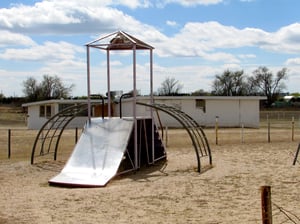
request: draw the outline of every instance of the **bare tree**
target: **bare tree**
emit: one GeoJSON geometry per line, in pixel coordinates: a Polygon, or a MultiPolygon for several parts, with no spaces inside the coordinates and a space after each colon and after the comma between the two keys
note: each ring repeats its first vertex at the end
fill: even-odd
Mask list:
{"type": "Polygon", "coordinates": [[[234,72],[227,70],[225,70],[222,75],[216,75],[215,79],[213,82],[212,89],[213,87],[212,93],[213,95],[230,96],[238,96],[247,95],[247,84],[245,81],[245,77],[244,72],[243,70],[234,72]]]}
{"type": "Polygon", "coordinates": [[[268,67],[263,66],[255,70],[253,73],[254,76],[249,78],[249,81],[256,91],[262,95],[266,96],[267,98],[267,105],[270,106],[277,99],[279,95],[286,87],[282,80],[288,79],[287,68],[283,68],[279,71],[277,73],[275,77],[274,76],[272,72],[267,68],[268,67]]]}
{"type": "Polygon", "coordinates": [[[38,100],[38,96],[40,95],[40,88],[38,83],[36,79],[32,77],[29,77],[27,80],[23,81],[23,92],[28,100],[29,101],[34,101],[38,100]]]}
{"type": "Polygon", "coordinates": [[[61,80],[58,76],[54,76],[44,75],[41,83],[38,83],[36,79],[32,77],[30,77],[26,80],[23,83],[24,86],[23,91],[26,97],[29,101],[44,100],[51,99],[68,98],[70,94],[74,86],[74,85],[67,87],[63,84],[61,80]]]}
{"type": "Polygon", "coordinates": [[[177,95],[178,95],[183,87],[184,86],[180,84],[178,80],[175,80],[174,76],[173,78],[168,77],[161,83],[161,87],[159,88],[158,89],[158,95],[168,96],[177,95]]]}
{"type": "Polygon", "coordinates": [[[61,80],[58,76],[54,76],[44,75],[43,78],[43,80],[41,84],[41,90],[42,90],[41,94],[43,98],[48,99],[56,99],[68,97],[73,87],[73,85],[72,85],[68,87],[64,86],[61,80]]]}

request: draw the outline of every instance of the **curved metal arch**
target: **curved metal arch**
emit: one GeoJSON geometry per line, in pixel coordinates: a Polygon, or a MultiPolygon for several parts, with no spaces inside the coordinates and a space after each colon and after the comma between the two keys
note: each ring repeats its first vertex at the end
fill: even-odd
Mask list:
{"type": "MultiPolygon", "coordinates": [[[[73,112],[74,109],[78,109],[83,106],[84,106],[84,104],[81,104],[77,105],[71,106],[65,109],[51,117],[50,119],[46,121],[42,127],[40,129],[35,139],[32,150],[31,157],[31,164],[35,163],[34,162],[34,158],[37,145],[38,142],[44,130],[47,130],[46,134],[42,139],[43,139],[42,145],[41,148],[41,154],[43,151],[45,141],[50,133],[50,130],[53,130],[56,123],[62,115],[65,115],[70,112],[73,112]],[[52,125],[47,129],[46,128],[50,123],[52,125]]],[[[70,117],[64,116],[64,119],[60,121],[58,125],[55,130],[54,134],[55,134],[57,129],[62,123],[64,121],[70,117]]],[[[53,139],[54,136],[52,135],[50,142],[51,143],[53,139]]],[[[50,145],[52,144],[50,144],[48,150],[49,153],[50,145]]],[[[71,119],[69,120],[72,120],[72,116],[71,119]]],[[[56,140],[59,141],[59,140],[60,139],[56,140]]]]}
{"type": "MultiPolygon", "coordinates": [[[[57,138],[54,151],[54,160],[56,160],[58,146],[60,141],[61,136],[63,132],[67,126],[77,115],[83,111],[88,109],[88,104],[86,103],[82,103],[80,104],[68,107],[53,116],[48,120],[44,123],[44,124],[40,129],[35,139],[32,150],[31,157],[31,164],[35,163],[34,162],[34,158],[37,145],[39,139],[41,139],[40,137],[44,130],[47,130],[46,134],[43,138],[40,154],[44,153],[43,152],[45,140],[48,138],[51,138],[47,153],[49,153],[52,142],[58,129],[60,129],[60,133],[56,136],[57,138]],[[48,137],[49,133],[50,135],[50,130],[55,130],[51,137],[48,137]],[[50,124],[52,125],[47,129],[45,128],[50,124]],[[59,121],[59,120],[62,116],[64,118],[63,119],[59,121]],[[56,123],[57,127],[54,127],[56,123]]],[[[104,118],[104,107],[102,107],[102,118],[104,118]]],[[[105,99],[101,98],[102,102],[102,105],[104,105],[104,100],[105,99]]],[[[97,103],[95,103],[91,105],[95,105],[97,103]]]]}
{"type": "MultiPolygon", "coordinates": [[[[155,109],[160,110],[166,113],[176,119],[185,129],[188,133],[193,144],[195,150],[198,168],[197,172],[201,173],[201,167],[200,156],[198,150],[199,142],[196,137],[195,139],[195,134],[194,130],[190,130],[191,127],[186,124],[182,119],[185,119],[186,121],[189,125],[191,124],[195,127],[197,127],[196,131],[197,130],[199,129],[203,135],[205,139],[205,143],[207,144],[207,148],[209,159],[210,164],[212,164],[212,160],[210,148],[206,137],[204,132],[200,126],[196,121],[186,114],[184,112],[180,111],[181,115],[179,117],[177,112],[175,115],[170,109],[174,109],[174,107],[158,104],[149,104],[145,103],[137,102],[138,105],[142,105],[147,107],[151,107],[155,109]]],[[[198,136],[202,139],[201,135],[198,136]]],[[[177,110],[176,107],[175,110],[177,110]]]]}
{"type": "Polygon", "coordinates": [[[207,138],[201,126],[189,115],[178,109],[174,107],[163,104],[154,104],[159,106],[157,107],[162,107],[167,109],[168,110],[175,111],[176,113],[176,115],[178,115],[183,119],[189,124],[191,124],[194,129],[192,129],[192,131],[195,135],[199,136],[201,143],[204,149],[204,153],[200,145],[199,139],[197,137],[196,139],[199,146],[199,149],[201,153],[201,155],[209,156],[209,161],[211,165],[212,163],[212,161],[211,152],[207,138]]]}

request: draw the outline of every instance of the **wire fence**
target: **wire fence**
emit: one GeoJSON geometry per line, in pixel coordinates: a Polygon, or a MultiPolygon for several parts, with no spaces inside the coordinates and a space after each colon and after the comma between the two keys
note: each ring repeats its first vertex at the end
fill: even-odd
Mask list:
{"type": "Polygon", "coordinates": [[[262,219],[262,223],[265,224],[272,224],[274,219],[275,221],[276,219],[276,223],[281,223],[281,224],[285,223],[289,223],[300,224],[300,218],[293,212],[274,202],[271,195],[271,186],[261,186],[261,199],[262,219]]]}
{"type": "Polygon", "coordinates": [[[272,216],[273,220],[276,220],[276,223],[287,223],[300,224],[300,217],[299,217],[293,212],[288,210],[276,203],[272,202],[272,216]]]}
{"type": "MultiPolygon", "coordinates": [[[[231,144],[263,143],[270,142],[300,142],[300,111],[260,111],[260,128],[244,128],[242,124],[239,128],[214,128],[208,128],[204,130],[210,144],[222,145],[231,144]]],[[[32,148],[36,135],[37,137],[38,130],[29,130],[25,127],[19,128],[0,128],[0,158],[30,158],[32,148]]],[[[81,129],[66,129],[63,133],[59,147],[64,149],[62,151],[70,151],[74,146],[81,133],[81,129]]],[[[183,137],[185,132],[183,129],[183,137]]]]}
{"type": "MultiPolygon", "coordinates": [[[[16,128],[12,129],[0,129],[0,159],[6,159],[4,158],[13,159],[17,159],[23,160],[27,158],[30,160],[33,145],[36,137],[38,133],[38,130],[30,130],[23,128],[16,128]]],[[[67,153],[69,154],[75,145],[80,135],[82,130],[77,128],[75,129],[68,129],[64,131],[59,145],[59,149],[64,149],[58,151],[62,153],[67,153]]]]}
{"type": "Polygon", "coordinates": [[[208,138],[211,144],[223,144],[252,143],[279,142],[300,141],[300,111],[260,111],[260,124],[259,128],[244,128],[244,125],[242,124],[237,128],[219,128],[216,123],[215,128],[207,128],[205,131],[208,138]]]}

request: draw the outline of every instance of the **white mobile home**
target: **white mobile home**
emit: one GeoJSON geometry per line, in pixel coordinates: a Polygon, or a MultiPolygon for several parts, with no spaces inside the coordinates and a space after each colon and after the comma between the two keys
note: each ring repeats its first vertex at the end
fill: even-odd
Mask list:
{"type": "MultiPolygon", "coordinates": [[[[215,125],[216,119],[218,119],[218,125],[221,127],[239,127],[244,125],[244,127],[259,128],[259,121],[260,100],[264,100],[266,97],[242,97],[200,96],[157,96],[153,98],[156,104],[164,104],[172,106],[184,112],[190,116],[202,126],[211,127],[215,125]]],[[[52,116],[68,106],[74,105],[88,102],[85,100],[48,100],[31,103],[23,104],[23,107],[28,107],[28,114],[27,125],[28,129],[38,129],[52,116]]],[[[164,126],[173,127],[180,127],[180,123],[166,113],[160,111],[159,116],[161,121],[164,126]]],[[[131,117],[133,113],[132,98],[122,99],[122,117],[131,117]]],[[[82,128],[87,119],[87,113],[77,117],[69,124],[68,128],[82,128]]],[[[137,116],[150,116],[150,108],[145,106],[137,105],[137,116]]],[[[120,103],[114,103],[112,106],[113,116],[120,116],[120,103]]],[[[137,102],[149,103],[149,97],[137,97],[137,102]]],[[[92,107],[92,116],[102,116],[99,112],[99,108],[92,107]]],[[[102,102],[99,100],[91,100],[94,102],[102,102]]]]}
{"type": "MultiPolygon", "coordinates": [[[[244,97],[238,96],[234,97],[216,96],[160,96],[154,98],[155,103],[173,106],[189,115],[202,126],[211,127],[215,125],[216,119],[218,119],[218,123],[220,127],[239,127],[243,125],[245,127],[258,128],[260,120],[259,114],[260,108],[260,100],[267,99],[264,97],[250,96],[244,97]]],[[[159,116],[164,126],[173,127],[178,127],[181,125],[175,119],[163,112],[159,112],[159,116]]],[[[122,103],[122,116],[130,116],[132,113],[132,103],[131,99],[124,99],[122,103]]],[[[150,115],[150,109],[142,106],[137,106],[137,116],[150,115]]],[[[145,103],[149,103],[149,99],[145,97],[138,97],[137,101],[145,103]]]]}

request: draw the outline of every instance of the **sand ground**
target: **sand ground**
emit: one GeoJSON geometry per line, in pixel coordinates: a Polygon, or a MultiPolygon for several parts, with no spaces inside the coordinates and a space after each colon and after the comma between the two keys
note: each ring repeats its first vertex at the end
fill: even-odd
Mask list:
{"type": "MultiPolygon", "coordinates": [[[[9,160],[5,159],[0,160],[0,223],[18,224],[23,223],[137,223],[203,223],[207,224],[228,223],[261,223],[261,198],[260,187],[266,185],[271,186],[273,207],[273,223],[300,223],[300,164],[292,165],[295,152],[299,142],[287,140],[269,142],[262,142],[250,141],[243,143],[238,142],[234,143],[211,144],[213,159],[213,167],[208,167],[205,158],[203,162],[204,170],[201,174],[195,172],[196,160],[191,144],[185,144],[186,136],[180,131],[171,130],[169,142],[167,163],[115,178],[104,188],[68,188],[48,186],[48,180],[60,172],[66,160],[40,162],[31,166],[28,159],[9,160]],[[295,222],[284,222],[288,219],[276,206],[293,213],[295,222]],[[174,144],[170,143],[175,139],[183,144],[174,144]]],[[[255,130],[259,139],[260,132],[255,130]]]]}

